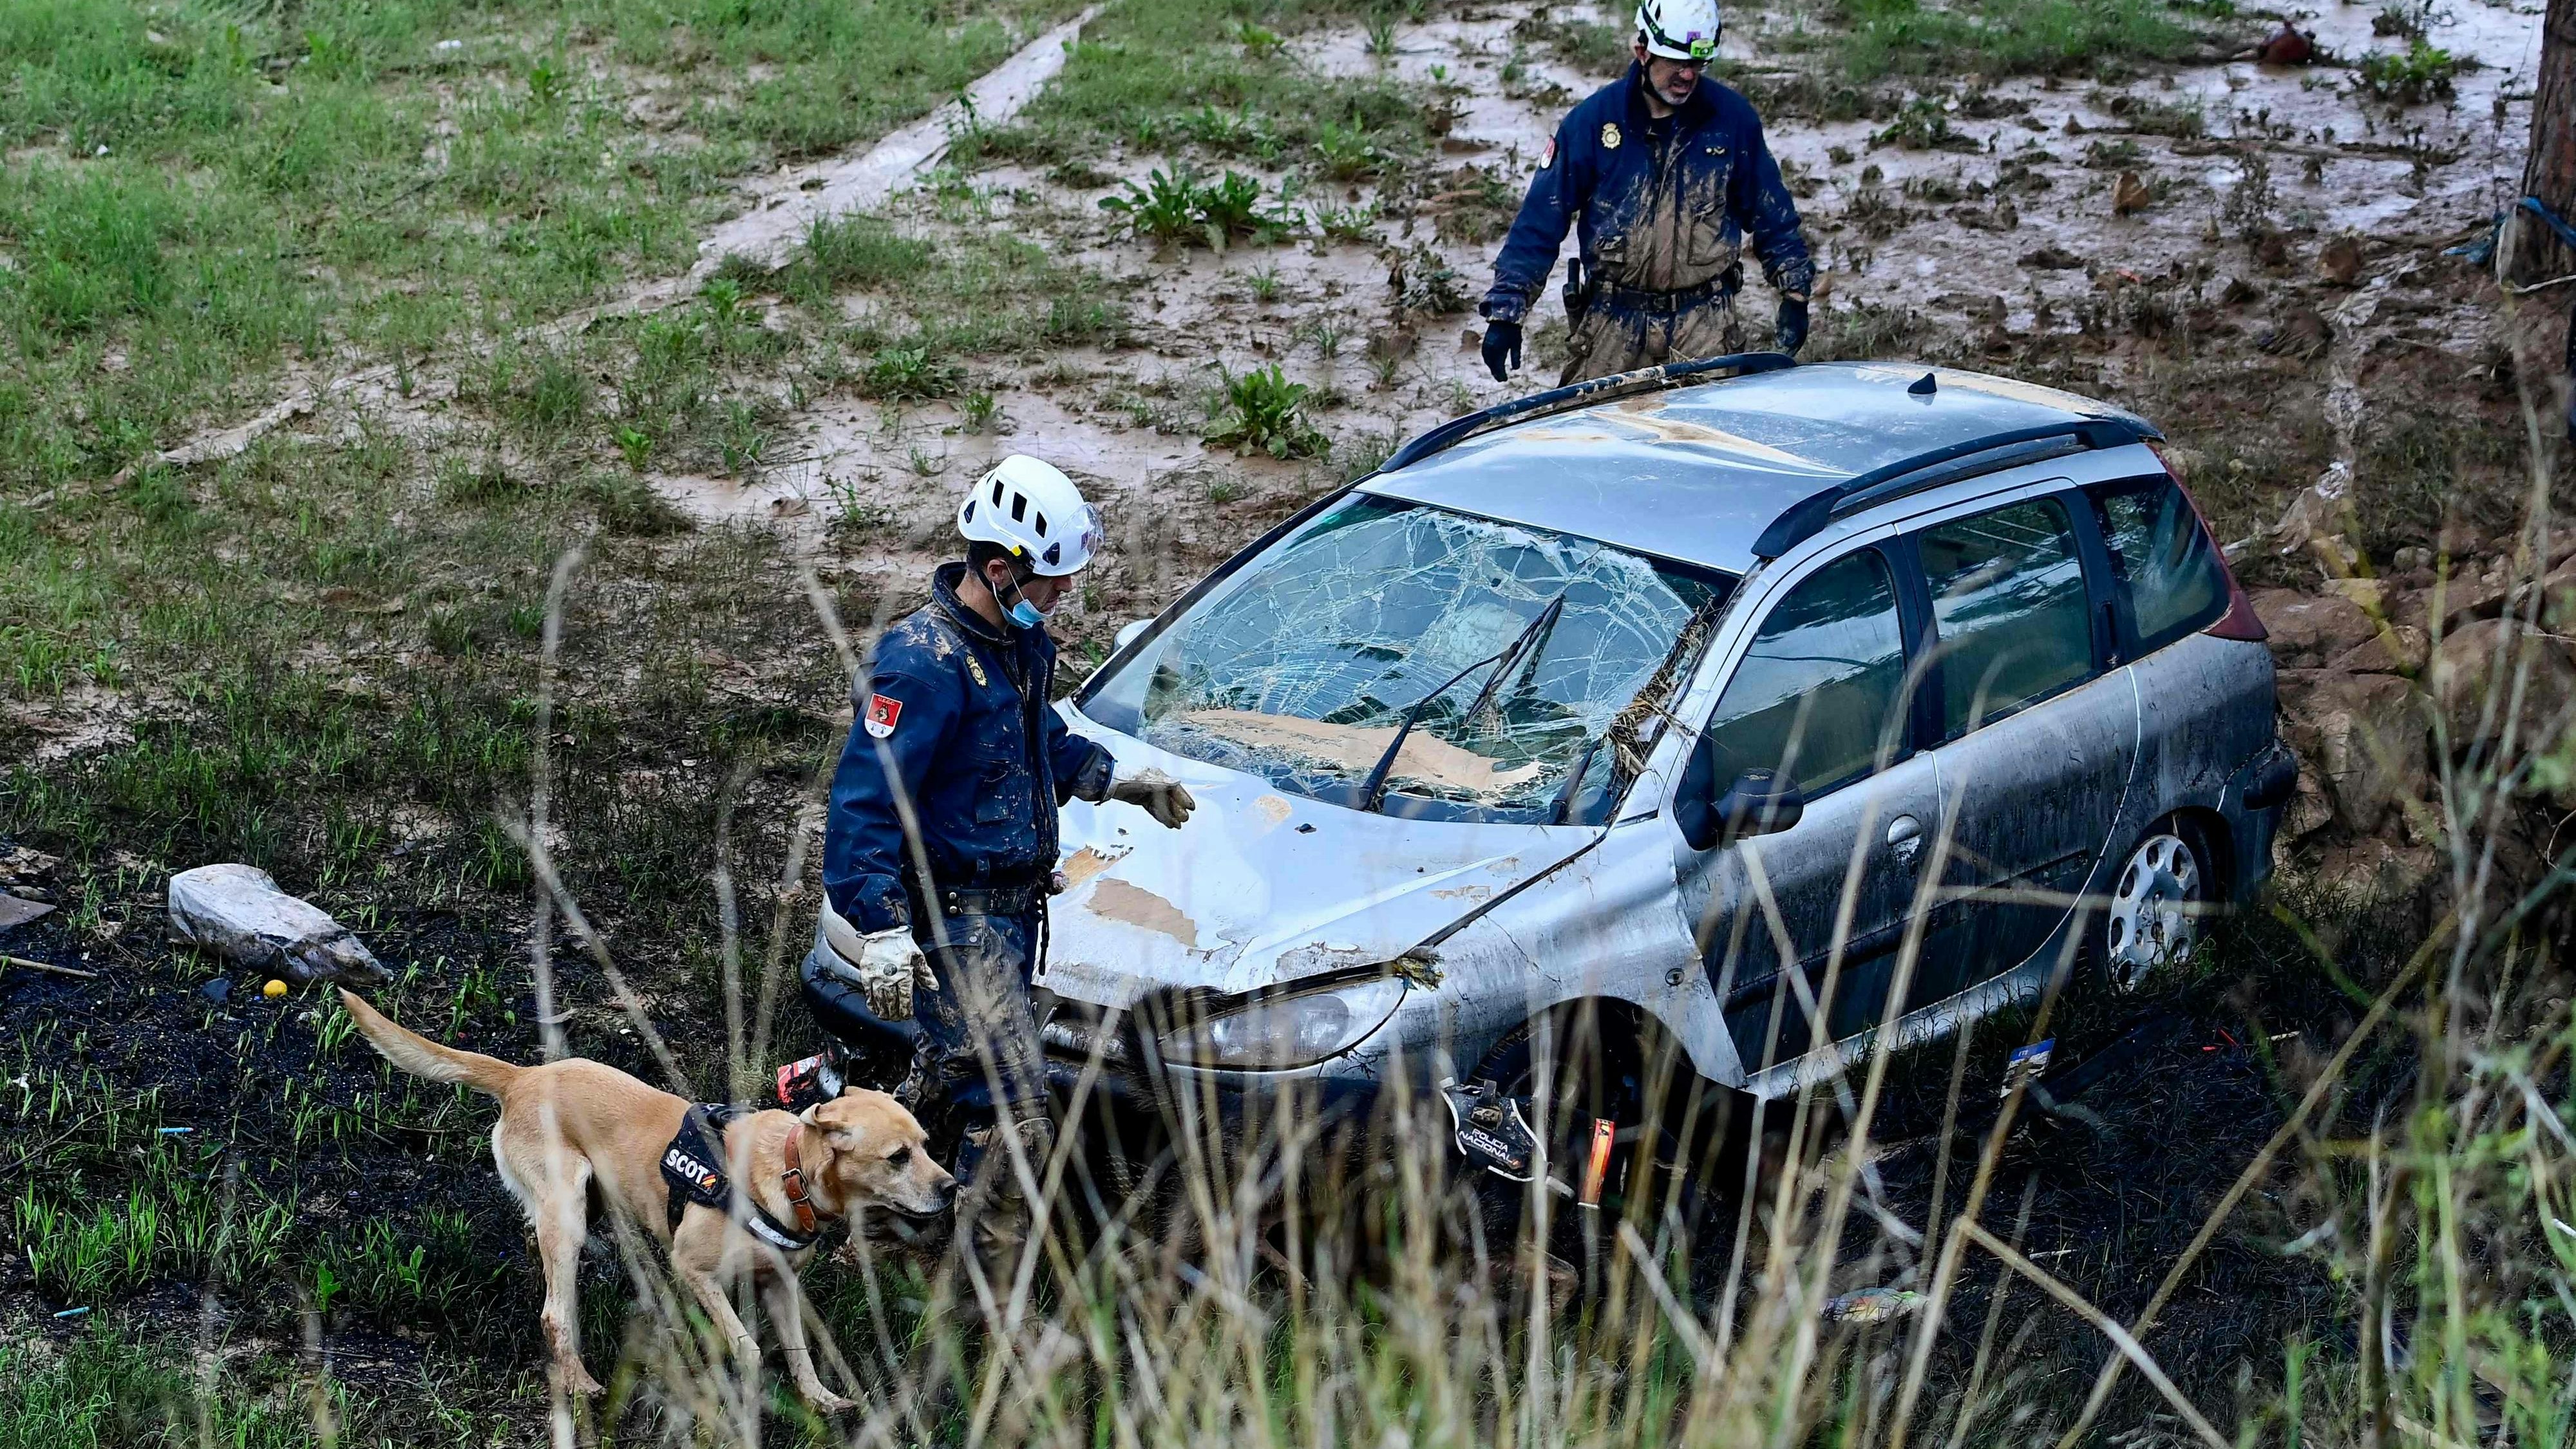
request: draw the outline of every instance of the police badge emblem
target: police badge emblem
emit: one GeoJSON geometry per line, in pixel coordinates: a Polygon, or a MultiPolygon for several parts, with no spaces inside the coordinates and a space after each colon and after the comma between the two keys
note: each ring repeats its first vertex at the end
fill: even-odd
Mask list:
{"type": "Polygon", "coordinates": [[[894,735],[904,706],[901,701],[879,693],[872,693],[863,720],[867,734],[878,739],[885,739],[894,735]]]}
{"type": "Polygon", "coordinates": [[[1604,149],[1613,150],[1618,149],[1622,142],[1622,135],[1617,122],[1607,122],[1602,125],[1599,136],[1600,143],[1604,149]]]}
{"type": "Polygon", "coordinates": [[[978,658],[972,651],[968,649],[965,653],[966,662],[970,674],[978,687],[988,687],[989,679],[978,658]]]}

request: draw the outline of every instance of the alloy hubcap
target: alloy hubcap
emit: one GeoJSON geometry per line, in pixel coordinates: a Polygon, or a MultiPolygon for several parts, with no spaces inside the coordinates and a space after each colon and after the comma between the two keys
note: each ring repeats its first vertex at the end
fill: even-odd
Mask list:
{"type": "Polygon", "coordinates": [[[2134,991],[2152,974],[2189,958],[2199,939],[2198,905],[2202,898],[2200,868],[2188,844],[2173,834],[2157,834],[2140,844],[2119,875],[2106,919],[2106,954],[2111,982],[2119,991],[2134,991]]]}

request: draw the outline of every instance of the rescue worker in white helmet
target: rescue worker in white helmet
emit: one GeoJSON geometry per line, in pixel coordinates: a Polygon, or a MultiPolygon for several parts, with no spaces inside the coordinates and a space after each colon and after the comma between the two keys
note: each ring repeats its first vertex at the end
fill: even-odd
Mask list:
{"type": "Polygon", "coordinates": [[[1544,148],[1529,191],[1497,257],[1494,283],[1482,303],[1484,359],[1499,382],[1520,365],[1522,332],[1570,226],[1580,243],[1565,290],[1570,326],[1570,358],[1559,385],[1660,363],[1745,351],[1745,332],[1734,311],[1747,241],[1780,299],[1768,345],[1793,355],[1804,345],[1815,270],[1794,204],[1749,101],[1703,73],[1716,52],[1721,26],[1716,0],[1643,0],[1635,12],[1634,60],[1626,76],[1576,105],[1544,148]]]}
{"type": "MultiPolygon", "coordinates": [[[[1037,1175],[1053,1142],[1030,986],[1058,855],[1057,811],[1068,798],[1124,801],[1176,829],[1195,808],[1188,790],[1157,772],[1115,779],[1109,752],[1072,732],[1050,703],[1057,651],[1044,623],[1101,542],[1100,518],[1066,474],[1041,460],[1015,454],[983,476],[960,502],[956,521],[966,556],[935,571],[930,601],[883,633],[855,695],[856,717],[832,785],[823,847],[824,919],[803,973],[805,1000],[821,1027],[844,1043],[864,1048],[911,1037],[911,1072],[898,1092],[929,1128],[935,1152],[953,1146],[963,1214],[982,1217],[980,1245],[1027,1224],[1005,1132],[1037,1175]]],[[[838,1053],[781,1072],[782,1099],[839,1091],[838,1053]]]]}

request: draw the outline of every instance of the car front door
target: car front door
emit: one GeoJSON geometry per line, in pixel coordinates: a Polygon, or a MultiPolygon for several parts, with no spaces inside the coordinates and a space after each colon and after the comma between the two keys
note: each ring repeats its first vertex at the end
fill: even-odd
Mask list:
{"type": "Polygon", "coordinates": [[[1806,800],[1801,820],[1785,830],[1686,852],[1679,871],[1705,965],[1747,1076],[1874,1025],[1886,1001],[1938,810],[1937,776],[1930,757],[1912,752],[1907,640],[1920,636],[1914,608],[1902,603],[1896,561],[1873,545],[1847,553],[1812,570],[1770,606],[1704,729],[1685,786],[1723,789],[1746,770],[1770,770],[1798,782],[1806,800]]]}
{"type": "Polygon", "coordinates": [[[1906,1002],[1909,1010],[1938,1001],[2026,962],[2068,917],[2116,823],[2137,752],[2138,702],[2128,671],[2107,668],[2113,644],[2106,581],[2091,578],[2084,559],[2099,546],[2073,494],[2023,500],[1926,527],[1909,539],[1934,628],[1932,696],[1939,722],[1938,762],[1945,831],[1943,900],[1906,1002]]]}

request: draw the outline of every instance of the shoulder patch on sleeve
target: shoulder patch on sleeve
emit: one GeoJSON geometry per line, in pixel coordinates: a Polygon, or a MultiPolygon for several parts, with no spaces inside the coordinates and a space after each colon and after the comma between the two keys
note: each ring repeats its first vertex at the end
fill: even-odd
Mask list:
{"type": "Polygon", "coordinates": [[[901,701],[881,693],[871,693],[864,717],[864,726],[870,736],[880,739],[890,738],[895,732],[904,706],[901,701]]]}
{"type": "Polygon", "coordinates": [[[1537,169],[1543,171],[1551,167],[1557,156],[1557,141],[1552,135],[1546,142],[1539,160],[1537,169]]]}

